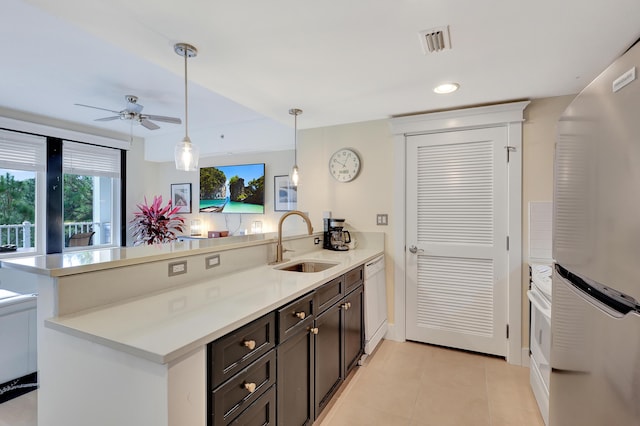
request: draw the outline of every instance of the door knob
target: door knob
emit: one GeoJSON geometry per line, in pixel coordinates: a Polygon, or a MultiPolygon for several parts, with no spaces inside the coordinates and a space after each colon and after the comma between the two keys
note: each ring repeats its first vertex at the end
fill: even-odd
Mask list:
{"type": "Polygon", "coordinates": [[[424,251],[423,249],[419,249],[414,245],[413,245],[409,247],[409,251],[413,254],[420,253],[424,253],[424,251]]]}
{"type": "Polygon", "coordinates": [[[316,327],[312,328],[311,327],[310,331],[312,334],[317,335],[319,331],[320,330],[316,327]]]}

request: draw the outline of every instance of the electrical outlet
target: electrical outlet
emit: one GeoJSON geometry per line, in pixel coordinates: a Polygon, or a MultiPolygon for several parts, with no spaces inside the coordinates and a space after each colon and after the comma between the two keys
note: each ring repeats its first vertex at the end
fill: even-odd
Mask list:
{"type": "Polygon", "coordinates": [[[220,256],[221,255],[218,254],[211,256],[205,258],[205,269],[209,269],[220,265],[220,256]]]}
{"type": "Polygon", "coordinates": [[[169,277],[184,274],[188,273],[187,272],[187,261],[185,260],[181,261],[169,263],[169,267],[168,274],[169,277]]]}
{"type": "Polygon", "coordinates": [[[388,214],[377,214],[376,220],[376,224],[380,226],[384,226],[388,225],[388,214]]]}

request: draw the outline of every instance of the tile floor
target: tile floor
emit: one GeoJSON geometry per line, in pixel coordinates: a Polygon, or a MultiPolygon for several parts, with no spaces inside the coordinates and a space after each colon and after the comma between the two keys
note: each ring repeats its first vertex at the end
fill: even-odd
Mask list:
{"type": "Polygon", "coordinates": [[[545,426],[529,384],[529,369],[508,364],[502,359],[417,343],[401,343],[385,340],[372,356],[352,376],[342,392],[324,412],[318,422],[320,426],[396,425],[419,426],[446,425],[465,426],[545,426]]]}
{"type": "MultiPolygon", "coordinates": [[[[351,375],[340,394],[330,404],[317,422],[315,426],[373,426],[377,425],[392,426],[468,426],[544,426],[529,384],[529,369],[510,365],[501,359],[416,343],[400,343],[385,340],[371,357],[351,375]]],[[[0,426],[36,426],[36,404],[37,390],[0,405],[0,426]]]]}
{"type": "Polygon", "coordinates": [[[33,391],[26,394],[0,404],[0,426],[37,426],[37,391],[33,391]]]}

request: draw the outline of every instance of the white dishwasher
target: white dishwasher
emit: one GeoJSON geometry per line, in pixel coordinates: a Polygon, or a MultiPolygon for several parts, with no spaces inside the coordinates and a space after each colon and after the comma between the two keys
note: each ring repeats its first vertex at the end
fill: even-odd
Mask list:
{"type": "Polygon", "coordinates": [[[365,264],[364,273],[365,324],[365,354],[370,355],[383,337],[387,330],[387,301],[386,288],[385,265],[384,254],[365,264]]]}

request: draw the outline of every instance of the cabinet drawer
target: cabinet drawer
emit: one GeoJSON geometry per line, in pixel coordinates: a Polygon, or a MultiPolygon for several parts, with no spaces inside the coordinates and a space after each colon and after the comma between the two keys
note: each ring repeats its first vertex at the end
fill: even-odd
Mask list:
{"type": "Polygon", "coordinates": [[[363,282],[363,276],[364,266],[360,266],[350,271],[345,274],[345,286],[346,288],[344,292],[345,294],[349,292],[363,282]]]}
{"type": "Polygon", "coordinates": [[[210,390],[217,387],[275,346],[275,313],[270,313],[213,342],[208,345],[208,353],[210,390]]]}
{"type": "Polygon", "coordinates": [[[317,309],[316,314],[317,316],[342,298],[344,289],[343,290],[344,276],[341,276],[323,285],[316,290],[316,303],[317,309]]]}
{"type": "Polygon", "coordinates": [[[271,351],[253,364],[239,373],[223,385],[213,391],[213,402],[212,406],[213,424],[217,426],[227,425],[238,416],[264,393],[276,383],[276,360],[275,351],[271,351]]]}
{"type": "Polygon", "coordinates": [[[300,298],[277,310],[277,315],[279,335],[279,342],[283,342],[288,338],[299,330],[303,330],[312,326],[314,313],[313,308],[314,293],[311,293],[300,298]]]}
{"type": "Polygon", "coordinates": [[[276,391],[274,386],[266,392],[254,403],[248,408],[237,418],[230,425],[254,426],[275,425],[276,407],[276,391]]]}

